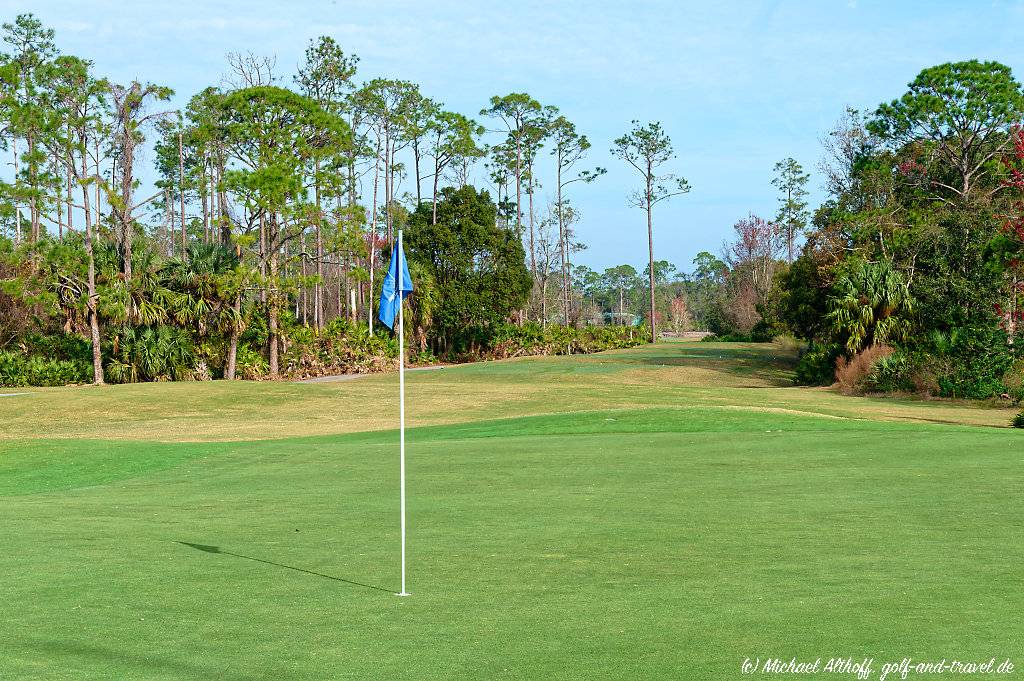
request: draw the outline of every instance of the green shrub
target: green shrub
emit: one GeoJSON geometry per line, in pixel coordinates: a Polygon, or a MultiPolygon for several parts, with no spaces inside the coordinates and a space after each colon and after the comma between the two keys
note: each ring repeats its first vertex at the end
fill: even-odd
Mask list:
{"type": "Polygon", "coordinates": [[[869,392],[926,392],[916,379],[920,371],[920,363],[909,353],[905,351],[898,351],[876,361],[864,383],[864,388],[869,392]]]}
{"type": "Polygon", "coordinates": [[[929,355],[923,364],[935,374],[939,396],[973,399],[984,399],[997,396],[1007,391],[1002,379],[1013,363],[1005,332],[996,329],[964,327],[951,329],[948,333],[933,331],[922,344],[922,349],[929,355]]]}
{"type": "Polygon", "coordinates": [[[750,338],[753,342],[771,342],[777,337],[790,333],[784,324],[776,320],[768,321],[762,319],[751,329],[750,338]]]}
{"type": "Polygon", "coordinates": [[[1012,427],[1019,428],[1024,428],[1024,410],[1021,410],[1013,419],[1011,423],[1012,427]]]}
{"type": "Polygon", "coordinates": [[[408,364],[413,365],[430,365],[437,364],[439,361],[437,357],[429,350],[412,352],[408,353],[408,364]]]}
{"type": "Polygon", "coordinates": [[[92,365],[88,362],[57,359],[35,355],[29,356],[20,353],[0,351],[0,385],[13,387],[36,386],[57,386],[80,383],[86,383],[92,381],[92,365]]]}
{"type": "Polygon", "coordinates": [[[1024,401],[1024,359],[1017,359],[1011,366],[1003,376],[1003,382],[1012,400],[1019,402],[1024,401]]]}
{"type": "Polygon", "coordinates": [[[197,358],[191,338],[185,331],[175,327],[161,325],[153,327],[125,327],[117,330],[112,334],[107,373],[112,382],[125,383],[144,381],[179,380],[192,380],[197,358]]]}
{"type": "Polygon", "coordinates": [[[25,340],[25,350],[27,355],[37,355],[55,359],[85,362],[91,364],[92,360],[92,353],[91,342],[76,334],[70,333],[58,333],[49,335],[31,334],[25,340]]]}
{"type": "Polygon", "coordinates": [[[797,338],[790,334],[783,334],[775,336],[771,343],[782,352],[789,353],[799,356],[808,349],[808,343],[797,338]]]}
{"type": "Polygon", "coordinates": [[[633,347],[646,343],[650,332],[647,326],[600,326],[570,327],[559,325],[549,325],[545,327],[535,323],[528,323],[521,326],[506,324],[495,328],[490,337],[486,355],[496,359],[532,355],[552,355],[587,354],[606,350],[633,347]]]}
{"type": "Polygon", "coordinates": [[[730,333],[720,335],[713,334],[702,338],[700,342],[737,342],[741,343],[760,342],[768,342],[772,339],[770,338],[764,341],[755,341],[754,337],[750,334],[730,333]]]}
{"type": "Polygon", "coordinates": [[[243,379],[250,380],[258,380],[266,377],[269,372],[269,366],[263,355],[248,345],[240,343],[237,349],[236,356],[236,376],[243,379]]]}
{"type": "Polygon", "coordinates": [[[386,370],[395,366],[398,355],[398,339],[381,325],[371,337],[367,325],[360,323],[355,324],[343,319],[334,319],[318,332],[312,328],[301,326],[292,326],[285,330],[288,347],[281,360],[282,373],[292,376],[312,376],[351,373],[366,373],[386,370]]]}
{"type": "Polygon", "coordinates": [[[831,385],[835,379],[836,361],[842,352],[839,345],[835,343],[820,343],[812,340],[800,357],[795,368],[795,379],[798,384],[807,385],[831,385]]]}

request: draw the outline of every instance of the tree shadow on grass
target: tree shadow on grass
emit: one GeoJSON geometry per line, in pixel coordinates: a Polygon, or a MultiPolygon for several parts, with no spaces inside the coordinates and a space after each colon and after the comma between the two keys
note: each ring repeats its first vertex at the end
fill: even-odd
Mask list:
{"type": "Polygon", "coordinates": [[[764,381],[769,385],[755,386],[732,386],[736,387],[789,387],[793,385],[792,370],[797,361],[795,356],[772,348],[728,347],[710,346],[677,348],[640,357],[638,363],[658,367],[689,367],[714,371],[740,378],[755,379],[764,381]]]}
{"type": "Polygon", "coordinates": [[[180,541],[176,541],[176,543],[207,553],[231,556],[303,573],[352,585],[389,593],[396,593],[392,590],[354,581],[301,568],[254,557],[223,550],[216,546],[199,544],[180,541]]]}
{"type": "Polygon", "coordinates": [[[141,671],[151,676],[158,671],[167,672],[178,678],[192,678],[219,679],[223,681],[251,681],[252,677],[238,675],[230,671],[147,653],[137,653],[127,650],[125,646],[110,648],[67,639],[43,640],[19,637],[4,643],[14,648],[22,648],[33,651],[34,656],[42,655],[56,674],[58,666],[63,673],[69,671],[68,657],[91,661],[109,672],[112,665],[117,665],[124,676],[129,671],[141,671]]]}

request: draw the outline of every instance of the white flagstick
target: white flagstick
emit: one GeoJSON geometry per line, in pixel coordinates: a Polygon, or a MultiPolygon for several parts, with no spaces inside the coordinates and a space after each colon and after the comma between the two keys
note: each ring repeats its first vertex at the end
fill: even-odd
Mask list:
{"type": "Polygon", "coordinates": [[[404,364],[404,333],[403,294],[402,289],[404,282],[403,271],[402,230],[398,229],[398,249],[396,285],[399,302],[399,331],[400,385],[400,497],[401,519],[401,592],[396,595],[403,596],[411,595],[406,591],[406,515],[405,492],[405,451],[404,364]]]}

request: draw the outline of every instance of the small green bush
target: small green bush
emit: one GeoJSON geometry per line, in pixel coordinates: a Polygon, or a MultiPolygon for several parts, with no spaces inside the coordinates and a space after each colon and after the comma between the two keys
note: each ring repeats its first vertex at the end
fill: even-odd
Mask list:
{"type": "Polygon", "coordinates": [[[890,355],[877,360],[864,383],[864,388],[869,392],[922,392],[922,387],[916,379],[919,372],[920,364],[911,354],[904,351],[898,351],[890,355]]]}
{"type": "Polygon", "coordinates": [[[49,358],[90,363],[92,362],[92,355],[91,342],[74,333],[59,333],[47,335],[31,334],[25,340],[25,350],[27,355],[37,355],[49,358]]]}
{"type": "Polygon", "coordinates": [[[152,327],[125,327],[112,331],[108,355],[107,374],[111,381],[117,383],[126,383],[143,381],[190,380],[194,377],[197,359],[193,342],[186,332],[176,327],[161,325],[152,327]]]}
{"type": "Polygon", "coordinates": [[[750,337],[753,342],[771,342],[777,337],[790,333],[786,326],[777,321],[767,321],[762,319],[751,330],[750,337]]]}
{"type": "Polygon", "coordinates": [[[236,356],[236,376],[243,379],[250,380],[258,380],[266,377],[269,372],[269,366],[265,358],[258,352],[248,345],[240,343],[237,349],[236,356]]]}
{"type": "Polygon", "coordinates": [[[1006,372],[1003,377],[1003,382],[1011,399],[1017,402],[1024,401],[1024,359],[1017,359],[1006,372]]]}
{"type": "Polygon", "coordinates": [[[90,382],[92,378],[92,368],[89,362],[56,359],[36,355],[30,356],[12,352],[0,352],[0,385],[14,387],[37,386],[57,386],[90,382]]]}
{"type": "Polygon", "coordinates": [[[374,335],[370,336],[368,326],[361,323],[355,324],[343,319],[334,319],[318,332],[312,328],[296,325],[286,329],[288,348],[281,358],[282,372],[287,375],[303,377],[335,374],[376,372],[395,367],[398,354],[398,339],[382,326],[376,328],[374,335]]]}
{"type": "Polygon", "coordinates": [[[1024,428],[1024,410],[1021,410],[1014,418],[1011,423],[1012,427],[1019,428],[1024,428]]]}
{"type": "Polygon", "coordinates": [[[506,324],[494,329],[485,355],[495,358],[504,358],[529,355],[553,355],[586,354],[613,349],[635,347],[646,343],[650,332],[647,326],[600,326],[570,327],[559,325],[549,325],[545,327],[535,323],[528,323],[521,326],[506,324]]]}
{"type": "Polygon", "coordinates": [[[841,355],[841,347],[835,343],[822,343],[811,341],[800,357],[795,369],[795,379],[798,384],[807,385],[831,385],[835,379],[836,360],[841,355]]]}
{"type": "Polygon", "coordinates": [[[975,399],[984,399],[998,396],[1008,390],[1002,379],[1012,368],[1013,360],[1004,331],[986,328],[958,327],[945,332],[932,331],[917,350],[925,355],[921,365],[923,369],[933,374],[938,394],[944,397],[975,399]]]}
{"type": "Polygon", "coordinates": [[[771,338],[761,341],[755,340],[753,336],[749,334],[731,333],[720,335],[712,334],[701,339],[701,342],[737,342],[741,343],[760,342],[769,342],[771,338]]]}

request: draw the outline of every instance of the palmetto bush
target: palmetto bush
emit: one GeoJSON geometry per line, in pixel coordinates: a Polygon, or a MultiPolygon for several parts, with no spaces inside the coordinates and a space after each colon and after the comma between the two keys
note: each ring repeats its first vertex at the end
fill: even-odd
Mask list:
{"type": "Polygon", "coordinates": [[[107,374],[111,381],[119,383],[170,380],[190,380],[195,372],[196,355],[192,340],[186,332],[174,327],[160,325],[147,327],[125,327],[112,334],[111,346],[107,368],[107,374]]]}
{"type": "Polygon", "coordinates": [[[801,354],[795,369],[795,382],[802,385],[831,385],[835,379],[836,362],[841,353],[841,347],[835,343],[824,343],[811,341],[801,354]]]}
{"type": "Polygon", "coordinates": [[[386,370],[397,366],[398,340],[382,326],[371,336],[365,324],[355,324],[340,318],[331,321],[320,331],[304,326],[292,326],[285,331],[289,346],[283,358],[284,373],[295,376],[311,376],[350,373],[366,373],[386,370]]]}
{"type": "Polygon", "coordinates": [[[238,348],[236,363],[236,372],[238,377],[247,380],[257,380],[265,378],[269,372],[269,366],[267,361],[260,352],[244,344],[240,344],[238,348]]]}
{"type": "Polygon", "coordinates": [[[1021,388],[1024,363],[1014,364],[1003,333],[981,328],[954,328],[947,331],[933,330],[889,356],[875,363],[864,383],[865,389],[875,392],[913,392],[921,395],[976,399],[987,399],[1007,393],[1011,399],[1020,400],[1024,393],[1021,388]]]}
{"type": "Polygon", "coordinates": [[[850,356],[873,344],[904,340],[909,334],[911,327],[909,316],[915,307],[906,282],[901,274],[886,263],[873,263],[861,261],[839,277],[833,287],[833,295],[829,298],[829,318],[833,331],[846,339],[846,349],[850,356]]]}
{"type": "Polygon", "coordinates": [[[0,386],[20,387],[25,386],[57,386],[78,383],[87,383],[92,380],[91,366],[87,361],[77,360],[64,360],[41,356],[27,356],[19,352],[10,352],[0,351],[0,386]]]}

